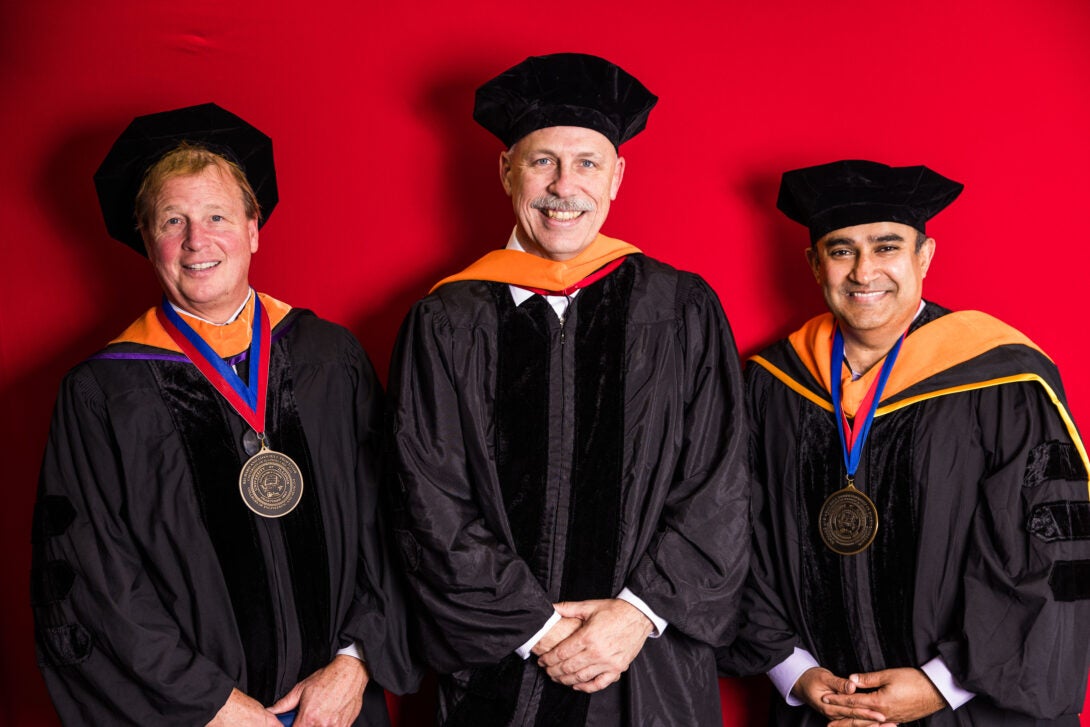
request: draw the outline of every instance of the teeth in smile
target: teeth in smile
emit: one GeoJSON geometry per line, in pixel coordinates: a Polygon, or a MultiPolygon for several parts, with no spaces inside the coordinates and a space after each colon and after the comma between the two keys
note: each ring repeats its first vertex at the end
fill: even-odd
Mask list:
{"type": "Polygon", "coordinates": [[[872,298],[882,295],[884,291],[861,291],[857,292],[852,292],[848,294],[853,297],[872,298]]]}
{"type": "Polygon", "coordinates": [[[216,262],[204,262],[184,266],[186,269],[198,271],[208,269],[214,267],[220,263],[216,262]]]}
{"type": "Polygon", "coordinates": [[[582,214],[582,211],[565,211],[549,209],[545,211],[546,216],[552,219],[563,221],[571,220],[576,218],[582,214]]]}

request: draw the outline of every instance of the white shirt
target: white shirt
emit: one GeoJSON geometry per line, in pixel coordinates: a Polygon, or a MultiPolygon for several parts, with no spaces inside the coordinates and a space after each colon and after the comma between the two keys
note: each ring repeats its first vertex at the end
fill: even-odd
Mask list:
{"type": "Polygon", "coordinates": [[[245,299],[242,303],[230,317],[227,321],[220,323],[213,322],[191,313],[185,311],[181,309],[168,300],[168,303],[174,311],[182,315],[216,326],[225,326],[234,322],[245,308],[249,301],[253,295],[253,289],[249,287],[248,293],[245,299]]]}

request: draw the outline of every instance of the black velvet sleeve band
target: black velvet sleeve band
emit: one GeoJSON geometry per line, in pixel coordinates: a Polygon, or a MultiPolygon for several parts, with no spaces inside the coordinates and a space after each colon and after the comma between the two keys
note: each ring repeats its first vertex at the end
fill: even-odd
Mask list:
{"type": "Polygon", "coordinates": [[[1057,501],[1040,504],[1031,511],[1026,524],[1027,531],[1045,542],[1090,539],[1090,501],[1057,501]]]}

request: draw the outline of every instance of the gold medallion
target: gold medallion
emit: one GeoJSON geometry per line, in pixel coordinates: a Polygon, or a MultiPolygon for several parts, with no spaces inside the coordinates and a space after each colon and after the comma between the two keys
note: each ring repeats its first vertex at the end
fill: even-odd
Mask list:
{"type": "Polygon", "coordinates": [[[242,498],[247,507],[260,516],[268,518],[279,518],[291,512],[299,503],[303,489],[303,479],[301,470],[291,458],[282,453],[264,448],[245,462],[239,477],[239,485],[242,498]]]}
{"type": "Polygon", "coordinates": [[[875,505],[866,495],[855,488],[850,480],[848,486],[830,495],[823,504],[819,514],[819,529],[822,539],[829,548],[840,555],[854,555],[868,548],[875,538],[878,528],[878,513],[875,505]]]}

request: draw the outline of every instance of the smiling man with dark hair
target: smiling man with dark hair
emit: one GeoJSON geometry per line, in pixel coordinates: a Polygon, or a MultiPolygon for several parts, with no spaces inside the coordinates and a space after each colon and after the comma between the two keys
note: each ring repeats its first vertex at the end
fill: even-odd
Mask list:
{"type": "Polygon", "coordinates": [[[921,298],[937,245],[924,224],[960,194],[962,186],[922,166],[898,168],[853,159],[784,173],[778,205],[788,217],[810,227],[811,244],[805,254],[830,310],[752,360],[746,371],[754,493],[754,565],[745,596],[740,638],[719,656],[729,673],[768,673],[785,700],[774,700],[769,725],[853,727],[905,724],[933,727],[1079,725],[1090,647],[1090,513],[1086,451],[1065,405],[1059,372],[1032,341],[990,316],[975,311],[953,312],[921,298]]]}

